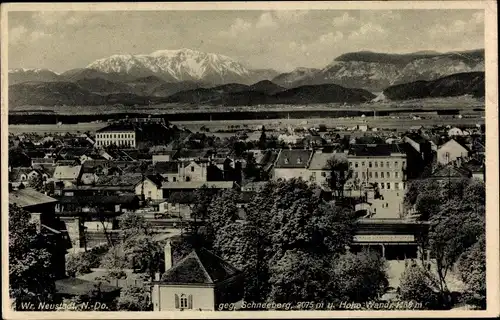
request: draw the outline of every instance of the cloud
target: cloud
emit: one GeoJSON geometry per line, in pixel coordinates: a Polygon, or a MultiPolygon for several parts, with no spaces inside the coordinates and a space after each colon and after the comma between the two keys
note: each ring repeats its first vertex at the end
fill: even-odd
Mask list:
{"type": "Polygon", "coordinates": [[[304,18],[309,12],[308,10],[276,10],[278,11],[273,11],[273,16],[278,20],[281,22],[286,23],[294,23],[301,22],[304,18]]]}
{"type": "Polygon", "coordinates": [[[33,31],[30,35],[30,40],[32,41],[36,41],[50,36],[51,34],[46,33],[42,31],[33,31]]]}
{"type": "Polygon", "coordinates": [[[367,23],[363,25],[358,29],[350,33],[349,37],[347,38],[352,39],[368,39],[374,36],[387,35],[387,32],[380,24],[367,23]]]}
{"type": "Polygon", "coordinates": [[[428,34],[433,38],[440,38],[444,36],[449,36],[454,37],[461,34],[464,38],[468,34],[473,33],[479,30],[483,30],[484,26],[484,12],[475,12],[470,19],[466,20],[460,20],[462,19],[455,20],[451,23],[446,25],[442,24],[437,24],[432,27],[428,30],[428,34]]]}
{"type": "Polygon", "coordinates": [[[8,34],[9,42],[13,44],[16,44],[20,42],[24,39],[28,31],[26,27],[22,25],[18,26],[17,26],[11,29],[8,34]]]}
{"type": "Polygon", "coordinates": [[[225,36],[236,37],[242,33],[252,28],[252,24],[240,18],[236,18],[232,25],[230,26],[228,31],[222,31],[221,30],[220,35],[225,36]]]}
{"type": "Polygon", "coordinates": [[[332,32],[328,33],[329,34],[324,34],[319,37],[319,42],[325,44],[330,44],[335,43],[343,39],[344,38],[344,34],[342,32],[338,31],[334,32],[336,33],[332,32]]]}
{"type": "Polygon", "coordinates": [[[353,24],[358,22],[359,21],[355,18],[349,15],[347,12],[340,16],[333,18],[333,25],[336,27],[345,27],[353,24]]]}
{"type": "Polygon", "coordinates": [[[267,13],[263,13],[258,19],[255,25],[256,28],[268,28],[277,27],[278,25],[278,23],[274,20],[273,15],[269,12],[265,12],[267,13]]]}

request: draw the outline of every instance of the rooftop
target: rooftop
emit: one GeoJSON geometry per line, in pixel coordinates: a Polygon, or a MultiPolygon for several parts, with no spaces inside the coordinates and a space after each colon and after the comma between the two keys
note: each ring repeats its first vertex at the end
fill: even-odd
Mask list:
{"type": "Polygon", "coordinates": [[[309,169],[312,170],[326,170],[327,168],[328,160],[334,158],[346,160],[346,156],[343,152],[341,153],[327,153],[315,152],[312,157],[309,165],[309,169]]]}
{"type": "Polygon", "coordinates": [[[18,205],[18,206],[23,208],[33,206],[49,203],[57,202],[57,199],[50,197],[31,188],[26,188],[24,189],[14,190],[9,193],[9,203],[18,205]]]}
{"type": "Polygon", "coordinates": [[[80,173],[82,167],[81,165],[73,166],[60,166],[58,165],[55,169],[54,174],[55,175],[53,175],[55,179],[77,179],[80,173]]]}
{"type": "Polygon", "coordinates": [[[276,161],[275,168],[306,168],[312,155],[313,151],[309,150],[299,149],[282,149],[278,156],[276,161]]]}
{"type": "Polygon", "coordinates": [[[96,131],[97,133],[106,132],[118,132],[131,131],[135,131],[135,127],[130,123],[113,123],[109,125],[96,131]]]}
{"type": "Polygon", "coordinates": [[[187,256],[181,260],[175,265],[164,273],[160,282],[169,283],[183,284],[187,283],[208,284],[215,284],[228,279],[240,273],[238,269],[222,259],[222,258],[203,248],[194,250],[187,256]]]}
{"type": "Polygon", "coordinates": [[[349,151],[349,155],[361,157],[374,156],[380,156],[378,157],[386,156],[390,156],[396,153],[404,153],[403,147],[399,144],[355,144],[350,147],[349,151]]]}

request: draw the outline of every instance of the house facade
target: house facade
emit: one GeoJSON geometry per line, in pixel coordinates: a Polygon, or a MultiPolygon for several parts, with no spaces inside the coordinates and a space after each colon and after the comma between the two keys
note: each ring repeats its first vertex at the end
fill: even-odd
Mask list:
{"type": "Polygon", "coordinates": [[[211,311],[216,310],[217,306],[222,303],[233,303],[239,301],[242,297],[243,280],[241,271],[211,252],[203,248],[194,250],[180,261],[173,265],[172,262],[171,245],[169,240],[164,248],[165,258],[165,272],[161,277],[158,273],[152,283],[152,290],[151,294],[154,311],[175,311],[188,310],[211,311]]]}
{"type": "Polygon", "coordinates": [[[279,153],[273,168],[273,179],[277,180],[282,179],[286,180],[294,178],[301,178],[306,181],[309,181],[310,173],[308,167],[310,161],[313,154],[313,150],[293,149],[282,149],[279,153]]]}
{"type": "Polygon", "coordinates": [[[379,186],[380,191],[400,190],[404,190],[406,187],[405,183],[406,179],[405,173],[407,162],[406,155],[400,145],[396,144],[379,144],[375,145],[352,145],[347,156],[350,170],[351,169],[353,173],[352,179],[356,179],[362,183],[373,183],[379,186]]]}
{"type": "Polygon", "coordinates": [[[96,132],[96,146],[100,147],[111,146],[109,145],[124,146],[134,148],[136,147],[136,132],[134,126],[131,124],[114,124],[101,129],[96,132]]]}

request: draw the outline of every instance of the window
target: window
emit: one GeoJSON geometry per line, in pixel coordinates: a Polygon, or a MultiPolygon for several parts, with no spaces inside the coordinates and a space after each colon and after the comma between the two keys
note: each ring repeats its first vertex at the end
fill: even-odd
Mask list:
{"type": "Polygon", "coordinates": [[[361,165],[364,167],[365,166],[365,162],[363,161],[361,165]]]}
{"type": "Polygon", "coordinates": [[[192,295],[181,294],[180,296],[177,294],[175,294],[175,308],[178,309],[192,309],[192,295]]]}
{"type": "Polygon", "coordinates": [[[380,163],[380,167],[384,167],[384,164],[382,160],[380,163]]]}
{"type": "Polygon", "coordinates": [[[355,162],[355,167],[358,168],[358,162],[355,162]]]}
{"type": "Polygon", "coordinates": [[[375,172],[375,178],[378,178],[378,172],[375,172]]]}
{"type": "Polygon", "coordinates": [[[177,178],[176,180],[176,177],[173,177],[173,182],[176,182],[177,178]]]}
{"type": "Polygon", "coordinates": [[[398,178],[399,177],[399,173],[397,172],[395,172],[395,178],[398,178]]]}
{"type": "Polygon", "coordinates": [[[376,160],[374,163],[375,167],[378,167],[378,162],[376,160]]]}
{"type": "Polygon", "coordinates": [[[370,160],[369,162],[369,166],[371,169],[372,165],[372,162],[370,160]]]}
{"type": "Polygon", "coordinates": [[[352,167],[352,163],[353,162],[349,161],[349,167],[352,167]]]}
{"type": "Polygon", "coordinates": [[[323,177],[326,177],[326,172],[321,172],[321,176],[323,177]]]}
{"type": "Polygon", "coordinates": [[[390,165],[390,162],[388,161],[387,160],[386,165],[389,169],[390,165]]]}
{"type": "Polygon", "coordinates": [[[387,178],[390,178],[390,172],[387,172],[387,178]]]}
{"type": "Polygon", "coordinates": [[[395,167],[398,168],[398,161],[395,161],[395,167]]]}
{"type": "Polygon", "coordinates": [[[372,178],[372,172],[369,172],[369,178],[372,178]]]}
{"type": "Polygon", "coordinates": [[[380,174],[382,179],[383,177],[384,179],[384,172],[382,172],[380,174]]]}
{"type": "Polygon", "coordinates": [[[385,183],[382,182],[381,185],[381,189],[384,189],[385,187],[385,183]]]}
{"type": "Polygon", "coordinates": [[[387,203],[385,204],[386,208],[388,208],[389,204],[387,203]]]}
{"type": "Polygon", "coordinates": [[[362,178],[365,179],[366,177],[366,176],[365,172],[362,172],[362,178]]]}
{"type": "Polygon", "coordinates": [[[355,172],[354,175],[355,178],[357,179],[359,176],[358,172],[355,172]]]}
{"type": "Polygon", "coordinates": [[[402,163],[403,169],[405,167],[406,163],[404,160],[402,163]]]}
{"type": "Polygon", "coordinates": [[[387,185],[387,189],[390,189],[390,182],[388,182],[387,185]]]}
{"type": "Polygon", "coordinates": [[[395,189],[398,190],[399,190],[399,183],[395,183],[395,189]]]}
{"type": "Polygon", "coordinates": [[[152,191],[148,191],[148,198],[151,198],[152,196],[152,191]]]}
{"type": "Polygon", "coordinates": [[[191,166],[191,172],[194,172],[194,166],[191,166]]]}

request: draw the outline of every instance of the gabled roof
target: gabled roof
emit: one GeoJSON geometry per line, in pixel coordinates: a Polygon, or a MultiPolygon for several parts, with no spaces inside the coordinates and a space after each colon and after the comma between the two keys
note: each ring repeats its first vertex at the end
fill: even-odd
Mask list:
{"type": "Polygon", "coordinates": [[[117,132],[134,131],[135,133],[135,126],[130,123],[114,123],[107,126],[96,131],[97,133],[108,132],[117,132]]]}
{"type": "Polygon", "coordinates": [[[282,149],[278,156],[275,164],[275,168],[307,168],[310,159],[312,155],[313,151],[309,150],[297,149],[282,149]]]}
{"type": "Polygon", "coordinates": [[[175,265],[164,273],[160,281],[164,283],[181,284],[215,284],[228,279],[240,273],[241,271],[210,251],[203,248],[194,250],[187,256],[181,260],[175,265]]]}
{"type": "Polygon", "coordinates": [[[439,147],[438,149],[440,149],[449,144],[455,144],[461,147],[467,151],[470,151],[469,148],[459,141],[459,139],[454,139],[454,138],[449,140],[440,146],[439,147]]]}
{"type": "Polygon", "coordinates": [[[82,196],[64,196],[58,199],[61,204],[73,204],[85,206],[86,205],[99,205],[122,204],[132,204],[138,200],[137,195],[133,194],[126,194],[122,195],[104,195],[82,196]]]}
{"type": "Polygon", "coordinates": [[[22,174],[28,175],[34,169],[27,167],[15,167],[17,168],[12,168],[10,172],[9,173],[9,181],[14,182],[18,182],[16,181],[20,180],[22,174]]]}
{"type": "Polygon", "coordinates": [[[57,199],[52,198],[31,188],[26,188],[24,189],[14,190],[9,193],[9,203],[18,205],[18,206],[23,208],[43,204],[57,202],[57,199]]]}

